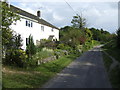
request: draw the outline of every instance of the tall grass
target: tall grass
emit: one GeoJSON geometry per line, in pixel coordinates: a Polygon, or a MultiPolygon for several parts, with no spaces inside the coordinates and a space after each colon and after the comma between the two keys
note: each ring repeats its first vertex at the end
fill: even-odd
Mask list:
{"type": "Polygon", "coordinates": [[[33,56],[33,60],[34,59],[40,60],[54,55],[54,51],[42,50],[38,52],[33,56]]]}
{"type": "Polygon", "coordinates": [[[40,88],[42,85],[59,72],[74,60],[76,57],[75,55],[71,55],[69,56],[65,56],[58,59],[54,61],[52,61],[48,63],[43,64],[37,67],[30,67],[27,69],[23,69],[22,67],[22,69],[14,67],[3,66],[3,68],[6,68],[3,71],[3,87],[6,88],[40,88]]]}
{"type": "MultiPolygon", "coordinates": [[[[114,40],[112,41],[111,41],[107,43],[102,47],[104,51],[105,51],[114,58],[118,61],[120,62],[120,50],[116,45],[116,41],[114,40]]],[[[118,65],[111,70],[109,71],[111,72],[108,72],[109,76],[109,78],[114,89],[115,88],[119,88],[120,90],[120,65],[118,65]]],[[[109,60],[111,59],[105,56],[104,57],[104,62],[107,69],[108,70],[110,69],[110,66],[112,62],[113,61],[109,60]]]]}
{"type": "Polygon", "coordinates": [[[107,71],[109,71],[110,67],[113,62],[112,59],[103,52],[102,54],[103,54],[104,65],[105,65],[107,71]]]}
{"type": "Polygon", "coordinates": [[[120,62],[120,50],[116,45],[116,41],[114,40],[106,44],[102,47],[107,53],[113,57],[118,61],[120,62]]]}

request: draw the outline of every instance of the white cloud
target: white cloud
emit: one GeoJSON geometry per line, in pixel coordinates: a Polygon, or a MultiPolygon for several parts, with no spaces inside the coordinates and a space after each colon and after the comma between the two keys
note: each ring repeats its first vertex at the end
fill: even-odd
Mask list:
{"type": "Polygon", "coordinates": [[[53,13],[53,18],[58,21],[62,21],[64,19],[60,16],[56,14],[58,13],[53,13]]]}
{"type": "MultiPolygon", "coordinates": [[[[112,3],[89,3],[91,4],[86,3],[87,5],[86,4],[87,8],[84,10],[83,15],[83,16],[87,18],[87,26],[90,27],[102,28],[107,30],[112,33],[112,32],[116,32],[114,31],[116,30],[118,26],[117,27],[118,23],[118,12],[117,8],[114,8],[117,7],[117,3],[113,3],[113,5],[116,7],[114,7],[113,8],[112,3]]],[[[79,9],[81,8],[80,6],[79,9]]]]}
{"type": "MultiPolygon", "coordinates": [[[[7,1],[14,2],[64,2],[64,0],[18,0],[20,1],[16,0],[9,0],[7,1]]],[[[67,0],[65,1],[74,2],[118,2],[120,0],[67,0]]]]}
{"type": "MultiPolygon", "coordinates": [[[[101,28],[105,29],[111,32],[114,32],[117,27],[118,14],[117,7],[117,3],[113,2],[104,2],[97,3],[99,2],[69,2],[69,3],[73,8],[76,12],[82,12],[84,18],[85,17],[87,19],[88,27],[92,27],[101,28]]],[[[20,3],[15,2],[11,3],[31,13],[36,15],[36,11],[39,10],[41,11],[42,17],[43,18],[47,21],[58,27],[62,27],[66,25],[71,25],[72,16],[76,15],[75,14],[75,12],[69,8],[69,6],[64,2],[56,3],[58,2],[50,2],[52,3],[46,2],[37,2],[33,1],[35,2],[18,2],[20,3]]],[[[67,0],[65,1],[69,1],[71,0],[67,0]]]]}

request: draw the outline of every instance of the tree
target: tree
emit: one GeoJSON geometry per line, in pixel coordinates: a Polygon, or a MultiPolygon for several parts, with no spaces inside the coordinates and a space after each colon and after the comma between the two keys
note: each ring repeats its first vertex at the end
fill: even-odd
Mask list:
{"type": "Polygon", "coordinates": [[[60,37],[61,35],[60,40],[61,42],[74,48],[78,45],[83,44],[85,43],[86,39],[85,32],[77,28],[72,27],[68,26],[69,27],[61,28],[60,33],[60,37]]]}
{"type": "Polygon", "coordinates": [[[101,34],[99,30],[94,28],[90,28],[91,33],[92,31],[93,36],[93,40],[101,41],[100,40],[100,36],[101,34]]]}
{"type": "Polygon", "coordinates": [[[117,32],[117,45],[119,49],[120,47],[120,27],[117,32]]]}
{"type": "Polygon", "coordinates": [[[11,48],[11,43],[13,43],[13,39],[12,41],[13,37],[13,32],[10,27],[10,25],[14,22],[15,22],[20,19],[20,17],[12,11],[12,10],[9,6],[6,1],[2,1],[1,3],[2,3],[1,9],[2,15],[2,41],[3,51],[6,51],[6,49],[11,48]]]}
{"type": "Polygon", "coordinates": [[[82,14],[81,16],[77,14],[76,16],[73,16],[73,18],[71,22],[73,25],[73,27],[77,28],[81,28],[80,29],[84,27],[86,24],[86,19],[82,17],[82,14]]]}
{"type": "Polygon", "coordinates": [[[109,32],[102,29],[98,30],[100,29],[90,28],[91,33],[92,31],[93,36],[93,40],[96,40],[102,42],[102,43],[107,42],[111,40],[115,37],[115,34],[110,34],[109,32]]]}
{"type": "Polygon", "coordinates": [[[9,43],[10,45],[11,46],[7,47],[5,55],[5,59],[3,59],[3,64],[14,65],[19,67],[23,67],[26,62],[27,54],[26,56],[25,50],[24,52],[21,48],[22,43],[21,45],[22,39],[20,34],[17,35],[16,33],[12,38],[11,41],[11,43],[9,43]]]}
{"type": "Polygon", "coordinates": [[[87,41],[91,41],[93,38],[92,39],[93,34],[92,33],[88,28],[84,28],[84,30],[87,41]]]}
{"type": "Polygon", "coordinates": [[[33,41],[33,36],[29,35],[28,42],[26,50],[26,54],[27,53],[29,58],[32,58],[32,55],[36,54],[36,48],[33,41]]]}
{"type": "Polygon", "coordinates": [[[14,35],[14,45],[13,45],[15,49],[21,49],[22,43],[21,42],[23,41],[20,34],[16,35],[18,34],[14,35]]]}
{"type": "Polygon", "coordinates": [[[12,64],[19,66],[19,67],[23,67],[24,62],[26,61],[26,57],[27,57],[24,51],[20,48],[22,44],[21,41],[22,43],[21,35],[19,34],[14,33],[12,29],[11,31],[10,24],[11,26],[14,22],[15,24],[17,20],[20,20],[20,18],[17,14],[13,12],[12,8],[7,4],[7,1],[1,1],[1,5],[2,19],[2,49],[3,53],[2,53],[4,57],[3,60],[3,62],[1,63],[5,64],[14,65],[12,64]]]}

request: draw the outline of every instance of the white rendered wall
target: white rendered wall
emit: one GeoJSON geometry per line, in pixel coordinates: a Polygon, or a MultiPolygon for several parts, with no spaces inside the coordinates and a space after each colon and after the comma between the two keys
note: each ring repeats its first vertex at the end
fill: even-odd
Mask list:
{"type": "Polygon", "coordinates": [[[21,18],[21,20],[19,21],[17,21],[16,25],[14,24],[11,25],[11,29],[17,33],[21,34],[21,36],[23,40],[22,44],[23,42],[23,44],[22,48],[25,49],[26,49],[26,38],[28,38],[30,34],[33,36],[34,43],[36,44],[36,40],[39,40],[40,42],[40,39],[48,39],[50,35],[54,35],[55,39],[59,40],[59,30],[58,30],[54,28],[52,32],[52,28],[48,26],[42,25],[34,21],[30,20],[27,20],[32,22],[32,27],[26,26],[26,20],[28,19],[21,18]],[[44,26],[44,31],[41,30],[41,26],[44,26]]]}

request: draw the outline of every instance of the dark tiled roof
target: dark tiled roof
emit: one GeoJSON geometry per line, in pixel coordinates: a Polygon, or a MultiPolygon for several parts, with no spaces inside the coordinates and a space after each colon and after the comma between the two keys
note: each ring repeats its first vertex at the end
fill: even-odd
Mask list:
{"type": "Polygon", "coordinates": [[[13,12],[17,13],[21,15],[25,16],[38,21],[38,23],[48,26],[53,28],[60,29],[58,28],[57,27],[53,25],[41,18],[41,20],[39,17],[32,14],[23,10],[12,5],[10,5],[11,8],[13,12]]]}

